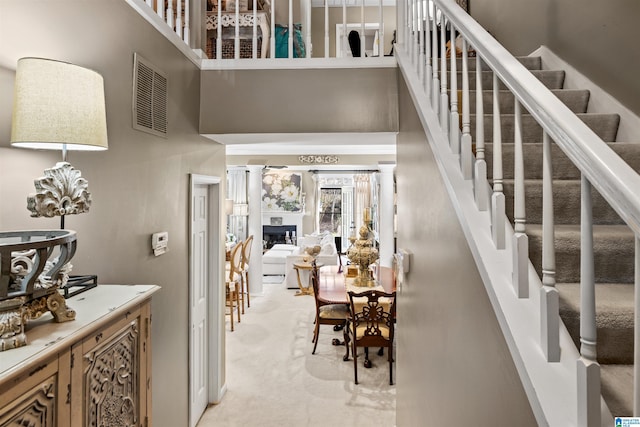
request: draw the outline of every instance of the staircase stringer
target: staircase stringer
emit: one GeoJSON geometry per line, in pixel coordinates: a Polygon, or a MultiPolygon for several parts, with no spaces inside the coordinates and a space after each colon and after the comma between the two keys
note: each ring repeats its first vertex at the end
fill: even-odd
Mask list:
{"type": "MultiPolygon", "coordinates": [[[[505,225],[505,250],[495,249],[490,233],[485,232],[491,228],[491,211],[478,211],[474,197],[473,183],[463,178],[459,166],[459,155],[451,153],[448,136],[439,125],[438,115],[433,109],[408,56],[401,47],[397,51],[396,56],[401,73],[405,80],[435,159],[484,284],[535,416],[539,425],[561,426],[577,426],[577,384],[576,361],[580,356],[564,324],[560,323],[560,361],[553,363],[548,363],[539,344],[540,306],[540,291],[542,283],[532,264],[528,262],[529,298],[520,300],[514,293],[510,274],[504,273],[511,271],[513,249],[510,241],[515,232],[508,221],[505,225]]],[[[612,419],[609,409],[601,398],[601,413],[604,426],[612,419]]]]}

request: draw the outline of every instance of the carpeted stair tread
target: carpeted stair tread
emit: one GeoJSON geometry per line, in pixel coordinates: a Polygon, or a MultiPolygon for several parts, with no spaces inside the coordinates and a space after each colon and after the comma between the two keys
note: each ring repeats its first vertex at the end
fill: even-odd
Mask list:
{"type": "MultiPolygon", "coordinates": [[[[530,70],[530,72],[548,88],[551,89],[562,89],[564,84],[565,72],[562,70],[530,70]]],[[[482,86],[483,90],[493,89],[493,72],[482,70],[482,86]]],[[[475,71],[469,73],[469,88],[475,90],[476,86],[476,78],[475,71]]],[[[457,69],[457,81],[458,89],[462,90],[462,73],[461,69],[457,69]]],[[[507,89],[504,83],[500,82],[500,89],[507,89]]]]}
{"type": "MultiPolygon", "coordinates": [[[[578,224],[580,220],[581,184],[580,180],[553,180],[554,220],[556,224],[578,224]]],[[[525,211],[527,223],[542,223],[542,208],[543,204],[542,189],[542,180],[526,179],[525,184],[525,211]]],[[[593,224],[624,224],[620,217],[604,198],[594,189],[592,189],[593,219],[593,224]]],[[[503,182],[504,188],[506,211],[508,217],[513,220],[513,207],[514,181],[506,178],[503,182]]]]}
{"type": "MultiPolygon", "coordinates": [[[[586,113],[590,94],[589,90],[561,89],[553,89],[552,91],[573,113],[586,113]]],[[[509,90],[499,90],[499,105],[501,114],[513,114],[514,110],[514,96],[509,90]]],[[[493,110],[493,90],[483,90],[483,106],[485,114],[492,114],[493,110]]],[[[470,106],[470,114],[475,114],[476,106],[476,96],[477,92],[474,90],[469,92],[470,106]]],[[[458,88],[458,112],[462,111],[462,98],[460,88],[458,88]]],[[[447,93],[451,96],[450,87],[447,93]]],[[[527,113],[525,110],[523,113],[527,113]]]]}
{"type": "MultiPolygon", "coordinates": [[[[605,142],[615,142],[620,118],[619,114],[580,113],[576,115],[605,142]]],[[[528,114],[522,114],[522,137],[524,143],[537,142],[542,142],[542,129],[532,116],[528,114]]],[[[501,114],[502,142],[514,142],[514,123],[515,115],[511,114],[501,114]]],[[[484,127],[485,143],[488,144],[492,142],[493,128],[493,114],[484,114],[484,127]]],[[[476,123],[476,115],[470,115],[471,134],[475,136],[476,123]]]]}
{"type": "MultiPolygon", "coordinates": [[[[594,267],[596,283],[634,283],[634,264],[635,242],[633,232],[625,225],[595,225],[593,229],[594,249],[594,267]]],[[[580,281],[580,225],[557,225],[555,229],[556,273],[556,283],[576,283],[580,281]]],[[[529,241],[529,257],[539,276],[542,277],[542,226],[538,224],[526,224],[526,231],[529,241]]]]}
{"type": "MultiPolygon", "coordinates": [[[[526,68],[530,70],[542,70],[542,62],[540,56],[523,56],[515,58],[526,68]]],[[[467,62],[469,70],[476,70],[476,57],[469,57],[467,62]]],[[[456,61],[456,67],[457,71],[462,70],[462,58],[458,57],[456,61]]],[[[483,70],[490,70],[486,63],[483,60],[481,66],[483,70]]],[[[447,58],[447,69],[450,69],[451,62],[450,58],[447,58]]],[[[439,68],[442,62],[438,62],[438,66],[439,68]]]]}
{"type": "Polygon", "coordinates": [[[601,372],[601,392],[613,416],[629,417],[633,416],[633,364],[603,364],[600,366],[601,372]]]}
{"type": "MultiPolygon", "coordinates": [[[[543,145],[540,141],[535,143],[527,143],[523,145],[523,152],[525,173],[525,177],[529,179],[542,179],[542,159],[543,145]]],[[[553,174],[555,179],[580,179],[580,172],[556,144],[552,144],[551,151],[553,174]]],[[[607,145],[632,167],[636,172],[640,172],[640,143],[622,142],[611,142],[607,145]]],[[[514,168],[514,143],[502,143],[503,159],[503,178],[513,178],[514,168]]],[[[487,164],[487,171],[489,179],[492,179],[493,169],[493,144],[487,144],[485,148],[485,157],[487,164]]]]}
{"type": "MultiPolygon", "coordinates": [[[[633,363],[634,342],[633,338],[634,326],[634,284],[600,283],[595,286],[596,294],[597,354],[599,363],[633,363]]],[[[572,337],[577,348],[580,349],[580,283],[557,283],[556,287],[559,293],[560,307],[560,315],[572,337]]]]}

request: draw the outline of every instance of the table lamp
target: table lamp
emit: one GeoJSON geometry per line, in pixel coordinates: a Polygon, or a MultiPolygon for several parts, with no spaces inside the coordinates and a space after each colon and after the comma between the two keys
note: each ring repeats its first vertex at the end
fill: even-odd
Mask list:
{"type": "Polygon", "coordinates": [[[86,189],[86,180],[82,179],[79,172],[66,162],[67,151],[76,150],[104,150],[108,149],[103,79],[99,74],[94,71],[64,62],[39,58],[23,58],[18,61],[16,73],[11,136],[11,144],[16,147],[38,149],[61,150],[63,162],[57,164],[55,168],[44,172],[49,176],[36,182],[37,195],[28,203],[33,216],[61,216],[61,228],[64,228],[64,214],[88,212],[90,204],[90,195],[86,189]]]}
{"type": "Polygon", "coordinates": [[[45,170],[45,176],[35,180],[36,194],[29,196],[27,205],[32,217],[61,217],[61,229],[64,229],[64,215],[77,214],[89,211],[91,200],[87,182],[76,169],[66,162],[67,150],[99,151],[108,149],[103,77],[95,71],[65,62],[48,59],[30,57],[18,59],[16,72],[11,135],[11,144],[16,147],[62,151],[62,162],[57,163],[55,167],[45,170]]]}

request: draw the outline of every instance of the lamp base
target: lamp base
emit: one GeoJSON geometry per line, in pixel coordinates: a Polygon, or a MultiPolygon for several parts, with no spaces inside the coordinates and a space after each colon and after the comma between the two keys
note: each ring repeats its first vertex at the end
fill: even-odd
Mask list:
{"type": "Polygon", "coordinates": [[[97,275],[79,275],[75,276],[69,276],[68,280],[66,284],[59,289],[63,289],[63,295],[65,299],[72,297],[90,289],[97,287],[97,275]],[[76,288],[73,291],[72,288],[76,288]]]}

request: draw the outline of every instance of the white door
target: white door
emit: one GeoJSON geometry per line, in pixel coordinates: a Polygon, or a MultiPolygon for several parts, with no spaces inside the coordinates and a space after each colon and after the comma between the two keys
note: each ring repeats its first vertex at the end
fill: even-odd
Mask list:
{"type": "Polygon", "coordinates": [[[191,355],[190,368],[190,425],[194,427],[207,407],[208,401],[208,332],[207,295],[210,281],[208,255],[209,236],[208,227],[209,206],[207,185],[196,185],[191,199],[193,204],[192,209],[191,227],[192,261],[192,281],[190,293],[190,311],[191,315],[190,328],[191,355]]]}

